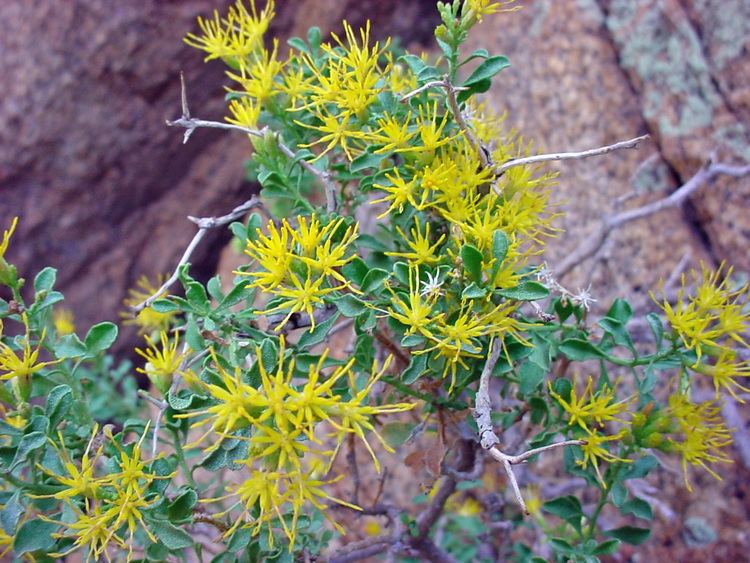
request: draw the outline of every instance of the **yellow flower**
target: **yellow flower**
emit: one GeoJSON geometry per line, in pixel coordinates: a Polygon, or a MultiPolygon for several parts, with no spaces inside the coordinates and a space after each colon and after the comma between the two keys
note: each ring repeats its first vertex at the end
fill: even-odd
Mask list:
{"type": "MultiPolygon", "coordinates": [[[[127,311],[120,313],[124,324],[129,325],[134,325],[138,327],[138,334],[142,335],[154,331],[168,330],[171,321],[177,313],[175,312],[168,312],[164,313],[156,311],[150,306],[144,308],[133,317],[132,313],[127,311]]],[[[163,274],[158,275],[154,284],[151,283],[148,277],[144,275],[139,278],[134,288],[129,289],[128,296],[122,303],[128,307],[133,307],[139,304],[156,293],[163,283],[166,277],[163,274]]],[[[159,297],[164,297],[168,294],[165,290],[159,293],[159,297]]]]}
{"type": "Polygon", "coordinates": [[[248,384],[243,380],[240,368],[235,368],[232,374],[225,370],[219,361],[213,348],[210,353],[222,385],[208,384],[196,378],[194,383],[202,386],[209,395],[217,404],[198,411],[176,414],[175,418],[193,418],[203,416],[208,417],[192,424],[191,428],[196,428],[210,424],[209,429],[189,446],[191,447],[201,443],[212,431],[218,433],[219,437],[206,451],[212,451],[220,446],[223,440],[234,431],[246,427],[254,422],[255,418],[269,402],[253,387],[248,384]]]}
{"type": "MultiPolygon", "coordinates": [[[[732,271],[731,267],[722,275],[723,264],[713,273],[703,264],[700,276],[696,271],[691,271],[696,287],[694,297],[686,297],[686,282],[684,274],[675,307],[666,300],[658,304],[663,311],[675,334],[679,336],[686,347],[696,351],[699,361],[707,348],[713,356],[715,349],[730,350],[732,342],[748,347],[743,335],[747,329],[750,318],[750,311],[746,311],[748,288],[747,283],[736,289],[731,288],[728,281],[732,271]]],[[[657,300],[652,293],[652,299],[657,300]]]]}
{"type": "Polygon", "coordinates": [[[149,346],[146,350],[135,349],[136,353],[143,357],[146,361],[144,368],[136,368],[138,372],[146,375],[163,395],[167,395],[173,380],[173,376],[179,373],[181,364],[187,354],[177,352],[179,341],[179,334],[175,331],[175,336],[171,346],[166,331],[160,331],[161,351],[148,335],[144,336],[149,346]]]}
{"type": "Polygon", "coordinates": [[[615,386],[603,386],[596,393],[593,389],[593,378],[589,376],[583,394],[578,398],[574,381],[571,389],[569,402],[557,393],[553,391],[551,381],[549,385],[550,395],[555,398],[569,416],[568,424],[573,425],[577,424],[580,428],[588,432],[592,431],[588,425],[595,421],[600,427],[606,422],[612,420],[623,422],[617,415],[625,412],[631,401],[626,400],[615,402],[615,386]]]}
{"type": "Polygon", "coordinates": [[[269,221],[268,226],[269,235],[264,235],[258,228],[256,241],[248,241],[245,253],[258,263],[262,270],[253,272],[235,271],[235,274],[256,278],[248,287],[260,287],[265,291],[269,291],[281,284],[287,277],[292,256],[288,248],[291,230],[285,222],[279,231],[273,221],[269,221]]]}
{"type": "Polygon", "coordinates": [[[432,337],[432,333],[429,328],[430,323],[439,321],[442,317],[442,313],[434,314],[435,300],[436,294],[432,299],[428,298],[424,299],[419,287],[419,271],[417,266],[410,266],[409,271],[409,285],[408,302],[403,299],[396,293],[388,287],[392,295],[391,306],[384,312],[390,317],[407,327],[406,335],[418,332],[427,337],[432,337]]]}
{"type": "Polygon", "coordinates": [[[405,147],[395,152],[415,152],[426,156],[431,154],[440,147],[452,141],[456,137],[443,137],[444,130],[448,122],[449,112],[443,112],[442,118],[438,118],[437,100],[435,100],[432,105],[419,106],[419,118],[417,126],[417,133],[419,137],[420,144],[416,146],[405,147]]]}
{"type": "Polygon", "coordinates": [[[112,545],[121,548],[126,548],[126,543],[111,526],[111,515],[102,513],[101,508],[95,504],[84,511],[71,502],[70,506],[77,518],[72,522],[64,522],[53,520],[40,514],[40,518],[46,521],[59,524],[67,529],[67,533],[53,533],[52,536],[59,539],[74,539],[72,546],[65,551],[57,553],[50,553],[50,557],[62,558],[83,547],[87,547],[88,553],[86,561],[99,560],[102,556],[110,563],[112,560],[106,549],[112,545]]]}
{"type": "Polygon", "coordinates": [[[226,19],[221,19],[215,9],[212,21],[199,17],[197,21],[202,33],[201,37],[191,33],[184,38],[185,43],[207,53],[206,61],[217,58],[230,58],[241,59],[248,56],[262,46],[263,36],[271,20],[274,16],[274,0],[268,0],[265,8],[259,15],[256,10],[254,0],[250,0],[250,11],[246,8],[242,0],[237,0],[234,6],[230,7],[226,19]]]}
{"type": "Polygon", "coordinates": [[[593,466],[597,476],[602,486],[606,486],[600,471],[599,464],[600,460],[610,463],[618,462],[631,464],[632,460],[621,458],[609,452],[603,444],[615,441],[620,440],[627,434],[627,430],[624,429],[616,434],[607,436],[596,431],[589,430],[583,438],[585,442],[581,447],[584,456],[583,460],[576,462],[585,469],[589,463],[593,466]]]}
{"type": "Polygon", "coordinates": [[[392,360],[392,356],[388,356],[383,366],[378,372],[377,360],[373,361],[372,374],[367,384],[348,401],[340,401],[331,406],[328,411],[331,418],[329,422],[336,428],[337,444],[331,459],[332,464],[346,436],[351,433],[355,434],[363,442],[371,457],[376,470],[379,474],[381,468],[380,463],[366,437],[366,432],[373,433],[385,450],[390,453],[395,452],[377,431],[370,419],[375,415],[403,412],[410,410],[417,405],[409,403],[388,404],[377,406],[371,406],[367,404],[374,385],[386,372],[392,360]]]}
{"type": "Polygon", "coordinates": [[[253,98],[258,107],[281,89],[275,81],[282,71],[284,63],[277,60],[278,41],[274,39],[273,49],[270,53],[265,49],[259,49],[247,58],[240,61],[240,74],[227,73],[228,77],[239,83],[247,96],[253,98]]]}
{"type": "Polygon", "coordinates": [[[427,198],[429,194],[427,190],[422,191],[421,201],[417,204],[416,197],[417,184],[415,178],[407,181],[401,177],[399,169],[395,168],[392,174],[386,173],[385,176],[392,185],[374,184],[374,187],[387,193],[386,197],[371,201],[371,205],[382,202],[390,202],[388,209],[378,216],[378,220],[395,211],[403,212],[404,204],[408,203],[414,208],[418,210],[424,209],[427,198]]]}
{"type": "Polygon", "coordinates": [[[260,104],[256,102],[251,98],[247,96],[243,96],[238,99],[234,99],[230,102],[229,109],[232,117],[227,117],[226,121],[233,124],[252,129],[256,128],[258,119],[260,115],[261,108],[260,104]]]}
{"type": "Polygon", "coordinates": [[[370,134],[367,138],[368,142],[375,144],[382,144],[383,146],[376,150],[374,154],[380,154],[390,152],[408,146],[412,138],[416,135],[416,131],[409,131],[411,119],[411,111],[409,111],[406,116],[399,120],[394,115],[388,115],[377,119],[378,130],[370,134]]]}
{"type": "Polygon", "coordinates": [[[98,432],[98,424],[95,424],[91,437],[82,455],[80,469],[71,458],[64,441],[62,434],[58,432],[60,444],[59,448],[54,442],[50,442],[54,447],[63,463],[67,476],[57,474],[40,465],[40,469],[66,488],[54,494],[38,497],[42,498],[70,499],[74,497],[81,496],[91,499],[95,499],[98,491],[102,485],[101,481],[94,476],[95,469],[103,450],[103,445],[99,446],[93,457],[90,457],[91,448],[98,432]]]}
{"type": "Polygon", "coordinates": [[[713,463],[731,463],[731,458],[721,450],[732,443],[731,433],[722,419],[719,406],[713,402],[692,403],[684,393],[675,393],[669,397],[667,413],[676,421],[682,440],[677,436],[669,439],[670,444],[682,457],[681,463],[687,489],[693,491],[688,478],[688,464],[701,466],[717,479],[722,479],[708,464],[713,463]]]}
{"type": "Polygon", "coordinates": [[[296,274],[291,275],[292,287],[278,289],[274,291],[275,296],[286,299],[274,306],[264,311],[266,315],[281,311],[288,310],[287,316],[275,327],[276,331],[280,330],[289,320],[294,313],[304,311],[310,317],[310,333],[315,329],[314,306],[324,304],[323,297],[335,291],[344,289],[346,285],[325,288],[321,287],[326,278],[319,277],[313,281],[310,272],[302,282],[296,274]]]}
{"type": "Polygon", "coordinates": [[[712,364],[699,361],[689,367],[694,371],[712,378],[717,400],[721,389],[728,391],[735,399],[742,403],[745,402],[743,398],[737,394],[737,390],[747,393],[750,392],[749,388],[744,386],[737,381],[737,378],[746,377],[750,377],[750,365],[745,361],[741,361],[733,350],[721,349],[712,364]]]}
{"type": "Polygon", "coordinates": [[[349,143],[353,141],[365,139],[366,135],[360,129],[356,123],[350,122],[353,115],[351,112],[343,112],[339,114],[330,114],[327,110],[318,112],[315,116],[320,121],[320,125],[310,125],[300,121],[295,121],[296,124],[309,129],[313,129],[322,134],[319,139],[313,142],[299,145],[308,148],[321,144],[326,144],[325,149],[312,160],[317,160],[338,146],[343,150],[347,158],[351,161],[355,158],[349,143]]]}
{"type": "MultiPolygon", "coordinates": [[[[45,330],[43,330],[36,349],[32,350],[30,342],[30,330],[26,313],[21,314],[26,333],[20,357],[12,347],[0,340],[0,380],[12,380],[14,391],[20,401],[27,401],[31,390],[31,378],[33,374],[50,365],[53,365],[63,360],[57,360],[39,363],[38,359],[45,336],[45,330]]],[[[0,333],[2,333],[2,325],[0,321],[0,333]]]]}
{"type": "Polygon", "coordinates": [[[430,230],[431,226],[428,221],[425,225],[424,233],[422,230],[419,217],[415,215],[415,227],[411,229],[411,234],[414,240],[409,240],[401,228],[397,226],[396,229],[412,252],[385,252],[386,256],[404,257],[409,263],[417,265],[424,264],[435,264],[441,259],[437,254],[438,247],[442,244],[446,237],[445,233],[439,236],[435,243],[431,243],[430,238],[430,230]]]}
{"type": "Polygon", "coordinates": [[[73,313],[69,310],[64,308],[54,309],[53,316],[53,322],[58,336],[63,336],[74,333],[75,329],[73,313]]]}
{"type": "Polygon", "coordinates": [[[508,7],[517,0],[504,0],[500,2],[495,2],[492,0],[465,0],[462,9],[462,14],[469,19],[470,22],[481,22],[484,15],[490,15],[501,12],[508,12],[520,9],[520,6],[514,7],[508,7]]]}
{"type": "Polygon", "coordinates": [[[14,217],[8,230],[3,231],[3,235],[2,242],[0,242],[0,260],[4,260],[4,255],[8,248],[10,240],[16,228],[18,221],[18,217],[14,217]]]}

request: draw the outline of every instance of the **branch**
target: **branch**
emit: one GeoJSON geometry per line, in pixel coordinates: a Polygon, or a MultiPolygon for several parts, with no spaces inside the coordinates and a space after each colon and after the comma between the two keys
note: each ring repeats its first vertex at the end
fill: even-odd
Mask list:
{"type": "Polygon", "coordinates": [[[490,345],[490,351],[480,377],[479,387],[475,399],[475,406],[474,417],[477,423],[481,447],[487,450],[500,443],[500,440],[494,432],[491,417],[491,410],[492,406],[489,394],[489,380],[492,372],[498,360],[502,349],[500,341],[493,339],[490,345]]]}
{"type": "Polygon", "coordinates": [[[750,165],[742,166],[735,166],[719,163],[715,163],[709,160],[708,164],[699,169],[697,173],[682,186],[668,196],[664,198],[643,206],[608,217],[603,217],[600,229],[578,245],[577,250],[569,255],[556,267],[555,272],[558,277],[562,277],[580,263],[596,253],[606,241],[612,231],[632,221],[647,217],[668,208],[679,207],[698,189],[718,176],[725,175],[739,178],[750,175],[750,165]]]}
{"type": "Polygon", "coordinates": [[[227,123],[203,120],[191,117],[187,102],[186,88],[183,74],[181,73],[181,84],[182,116],[175,120],[166,122],[168,126],[176,126],[185,128],[183,144],[187,142],[194,131],[199,128],[213,128],[243,132],[251,136],[262,138],[269,134],[273,136],[280,151],[294,162],[298,163],[302,168],[314,176],[324,188],[326,199],[326,208],[329,213],[335,211],[337,206],[336,199],[336,185],[332,180],[329,172],[318,169],[309,162],[303,159],[297,159],[294,151],[283,142],[278,132],[272,131],[266,127],[262,129],[255,129],[227,123]]]}
{"type": "Polygon", "coordinates": [[[180,267],[188,262],[192,254],[210,229],[225,225],[234,221],[244,216],[246,212],[255,207],[259,207],[262,205],[257,196],[252,196],[249,200],[236,207],[229,213],[219,217],[211,217],[199,218],[188,216],[190,220],[198,225],[198,231],[194,236],[179,261],[172,274],[153,294],[137,305],[132,307],[133,312],[137,313],[149,306],[177,281],[180,267]]]}
{"type": "Polygon", "coordinates": [[[649,135],[644,135],[626,141],[622,141],[611,145],[582,151],[574,152],[544,154],[518,158],[507,161],[496,168],[495,172],[498,176],[511,168],[523,165],[552,161],[580,159],[607,154],[622,149],[632,149],[637,148],[640,143],[649,138],[649,135]]]}
{"type": "Polygon", "coordinates": [[[442,84],[446,92],[449,106],[457,123],[468,141],[477,154],[484,169],[490,169],[494,166],[490,159],[488,152],[480,143],[467,123],[463,114],[460,109],[456,95],[457,88],[451,83],[448,75],[445,75],[442,84]]]}
{"type": "Polygon", "coordinates": [[[494,431],[491,418],[491,411],[492,405],[489,393],[489,382],[491,374],[499,358],[501,350],[500,340],[493,340],[490,345],[490,351],[480,377],[479,388],[476,395],[474,416],[477,423],[480,442],[481,446],[489,455],[502,464],[508,477],[516,499],[524,513],[529,514],[521,493],[512,466],[524,462],[533,456],[557,448],[573,445],[580,445],[585,442],[578,440],[571,440],[560,442],[537,448],[532,449],[515,456],[506,454],[496,447],[500,440],[494,431]]]}

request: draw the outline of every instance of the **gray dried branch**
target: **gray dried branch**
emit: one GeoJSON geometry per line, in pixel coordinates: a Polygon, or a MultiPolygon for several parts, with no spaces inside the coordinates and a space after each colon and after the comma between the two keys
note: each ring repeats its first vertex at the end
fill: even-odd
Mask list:
{"type": "Polygon", "coordinates": [[[316,168],[312,163],[304,159],[297,159],[294,151],[282,141],[280,134],[265,127],[261,129],[250,128],[227,123],[203,120],[191,117],[188,105],[184,77],[181,73],[181,85],[182,115],[178,119],[166,122],[168,126],[176,126],[185,128],[183,144],[187,142],[194,131],[199,128],[213,128],[243,132],[253,137],[263,138],[269,135],[273,136],[280,151],[286,156],[316,178],[324,189],[326,200],[326,208],[329,213],[335,211],[337,206],[336,197],[336,185],[332,179],[331,174],[327,171],[316,168]]]}
{"type": "Polygon", "coordinates": [[[131,308],[133,313],[137,313],[145,308],[149,306],[177,281],[180,267],[187,263],[195,250],[210,229],[228,224],[242,217],[251,209],[263,206],[257,196],[252,196],[249,200],[236,207],[229,213],[219,217],[210,217],[198,218],[189,216],[188,218],[198,226],[198,230],[184,252],[172,274],[153,294],[137,305],[131,308]]]}
{"type": "Polygon", "coordinates": [[[555,273],[560,279],[576,266],[596,253],[606,241],[611,233],[615,230],[630,222],[647,217],[668,208],[679,207],[698,189],[718,176],[723,175],[738,177],[750,175],[750,165],[742,166],[735,166],[719,163],[714,163],[711,158],[694,176],[678,189],[668,196],[646,205],[610,216],[603,217],[601,227],[593,234],[579,245],[576,250],[559,263],[555,269],[555,273]]]}

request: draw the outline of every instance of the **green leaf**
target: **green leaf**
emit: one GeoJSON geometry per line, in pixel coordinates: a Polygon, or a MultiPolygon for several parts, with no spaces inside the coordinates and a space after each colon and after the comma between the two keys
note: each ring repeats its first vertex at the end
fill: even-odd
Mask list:
{"type": "Polygon", "coordinates": [[[634,498],[629,501],[624,503],[620,508],[621,513],[625,515],[630,514],[642,519],[651,520],[653,517],[653,513],[649,503],[639,498],[634,498]]]}
{"type": "Polygon", "coordinates": [[[475,94],[487,92],[491,87],[492,83],[490,79],[486,79],[475,83],[468,87],[468,89],[463,90],[458,93],[457,100],[460,105],[470,98],[475,94]]]}
{"type": "Polygon", "coordinates": [[[419,57],[411,54],[403,55],[399,60],[405,62],[413,74],[414,73],[416,75],[423,69],[427,66],[425,62],[419,57]]]}
{"type": "Polygon", "coordinates": [[[197,503],[198,497],[196,493],[193,489],[186,489],[175,498],[169,505],[167,512],[170,521],[177,523],[187,521],[191,519],[193,506],[197,503]]]}
{"type": "Polygon", "coordinates": [[[401,347],[410,347],[419,346],[425,343],[425,337],[419,334],[411,334],[403,337],[401,341],[401,347]]]}
{"type": "Polygon", "coordinates": [[[611,493],[612,503],[618,508],[624,504],[627,498],[628,492],[626,487],[621,482],[617,482],[612,486],[611,493]]]}
{"type": "Polygon", "coordinates": [[[661,349],[664,336],[664,328],[661,319],[657,314],[653,313],[649,313],[646,318],[653,334],[654,334],[656,345],[657,350],[661,349]]]}
{"type": "Polygon", "coordinates": [[[658,461],[656,457],[651,455],[647,455],[638,459],[634,463],[629,464],[625,472],[621,474],[621,480],[624,480],[644,477],[653,469],[658,465],[658,461]]]}
{"type": "Polygon", "coordinates": [[[373,268],[366,275],[360,287],[363,293],[378,293],[383,286],[384,282],[391,275],[388,271],[378,268],[373,268]]]}
{"type": "Polygon", "coordinates": [[[626,324],[632,317],[632,308],[628,302],[619,298],[614,300],[614,302],[605,316],[615,319],[621,323],[626,324]]]}
{"type": "Polygon", "coordinates": [[[206,347],[205,342],[202,336],[194,316],[191,313],[188,317],[185,332],[185,340],[190,347],[192,349],[196,351],[205,349],[206,347]]]}
{"type": "Polygon", "coordinates": [[[532,281],[525,281],[515,287],[498,291],[497,293],[503,297],[519,301],[535,301],[546,297],[549,295],[549,291],[543,284],[532,281]]]}
{"type": "Polygon", "coordinates": [[[52,537],[52,533],[58,528],[59,525],[38,519],[34,519],[26,522],[21,526],[15,536],[13,547],[15,557],[23,554],[37,551],[46,552],[52,548],[56,540],[52,537]]]}
{"type": "Polygon", "coordinates": [[[359,257],[355,257],[352,261],[348,263],[342,268],[342,272],[346,278],[357,285],[361,286],[365,277],[369,271],[369,268],[365,262],[359,257]]]}
{"type": "Polygon", "coordinates": [[[615,538],[631,545],[639,545],[645,542],[650,537],[650,529],[631,526],[629,525],[614,529],[602,532],[608,536],[615,538]]]}
{"type": "Polygon", "coordinates": [[[473,282],[463,290],[461,295],[461,299],[476,299],[484,297],[487,293],[486,289],[479,287],[473,282]]]}
{"type": "Polygon", "coordinates": [[[496,230],[493,234],[493,257],[495,260],[495,267],[499,267],[506,258],[509,245],[509,240],[506,234],[501,230],[496,230]]]}
{"type": "Polygon", "coordinates": [[[258,237],[258,229],[260,229],[262,224],[262,220],[261,216],[257,213],[253,212],[249,216],[246,228],[246,239],[249,241],[255,241],[258,237]]]}
{"type": "Polygon", "coordinates": [[[187,285],[185,296],[189,304],[198,312],[207,312],[210,306],[209,299],[205,289],[201,283],[197,282],[192,282],[187,285]]]}
{"type": "Polygon", "coordinates": [[[309,54],[309,49],[307,45],[301,38],[297,37],[292,37],[287,40],[287,44],[294,49],[300,52],[309,54]]]}
{"type": "Polygon", "coordinates": [[[549,538],[549,543],[552,548],[556,551],[562,553],[569,553],[573,552],[573,548],[571,544],[567,541],[561,538],[549,538]]]}
{"type": "Polygon", "coordinates": [[[320,323],[316,324],[315,328],[311,331],[305,331],[299,339],[298,343],[298,347],[303,348],[313,346],[324,341],[328,333],[336,321],[339,317],[339,311],[332,313],[331,317],[320,323]]]}
{"type": "Polygon", "coordinates": [[[53,431],[57,426],[66,416],[73,402],[72,391],[69,386],[63,384],[55,387],[48,393],[45,410],[45,414],[49,420],[49,430],[53,431]]]}
{"type": "Polygon", "coordinates": [[[483,61],[470,75],[464,82],[462,85],[467,87],[485,80],[490,79],[502,70],[511,65],[507,57],[499,55],[490,57],[483,61]]]}
{"type": "Polygon", "coordinates": [[[611,335],[615,343],[620,346],[626,347],[635,353],[635,349],[631,338],[623,322],[609,317],[604,317],[597,322],[607,334],[611,335]]]}
{"type": "Polygon", "coordinates": [[[45,446],[47,442],[46,436],[46,432],[38,431],[34,431],[23,436],[17,448],[15,457],[11,466],[11,470],[17,465],[27,459],[30,453],[39,449],[45,446]]]}
{"type": "Polygon", "coordinates": [[[354,296],[355,295],[348,294],[336,299],[335,304],[338,309],[345,317],[352,318],[356,317],[367,309],[367,307],[365,303],[354,296]]]}
{"type": "Polygon", "coordinates": [[[401,380],[407,385],[413,383],[425,372],[427,365],[428,354],[412,354],[410,364],[404,371],[401,376],[401,380]]]}
{"type": "Polygon", "coordinates": [[[458,65],[461,66],[467,63],[476,58],[486,59],[490,56],[488,51],[482,47],[481,49],[477,49],[467,56],[462,62],[458,65]]]}
{"type": "Polygon", "coordinates": [[[409,276],[409,267],[407,263],[399,261],[393,265],[393,272],[395,277],[398,281],[408,287],[410,283],[409,276]]]}
{"type": "Polygon", "coordinates": [[[573,361],[582,361],[604,357],[604,353],[593,344],[586,340],[574,338],[570,338],[562,342],[558,348],[560,352],[573,361]]]}
{"type": "Polygon", "coordinates": [[[252,539],[252,530],[249,528],[239,528],[232,536],[227,545],[227,550],[234,553],[247,548],[252,539]]]}
{"type": "Polygon", "coordinates": [[[169,313],[179,311],[180,307],[174,302],[169,299],[165,298],[161,298],[156,300],[151,303],[151,307],[155,312],[162,313],[169,313]]]}
{"type": "Polygon", "coordinates": [[[118,333],[118,327],[114,324],[110,322],[102,322],[91,327],[84,340],[84,344],[88,353],[94,355],[108,349],[116,340],[118,333]]]}
{"type": "Polygon", "coordinates": [[[547,370],[533,361],[525,361],[519,369],[519,377],[520,381],[519,386],[519,392],[526,396],[531,393],[544,381],[547,371],[547,370]]]}
{"type": "Polygon", "coordinates": [[[464,269],[475,282],[481,282],[482,272],[482,265],[483,255],[477,248],[466,243],[461,249],[460,253],[463,263],[464,269]]]}
{"type": "Polygon", "coordinates": [[[383,436],[387,444],[395,448],[404,444],[410,436],[416,425],[414,423],[398,422],[390,422],[390,423],[383,424],[379,430],[383,436]]]}
{"type": "Polygon", "coordinates": [[[308,29],[307,35],[308,43],[314,48],[312,49],[317,49],[321,44],[322,39],[322,35],[321,30],[317,26],[313,26],[308,29]]]}
{"type": "Polygon", "coordinates": [[[542,509],[547,512],[559,517],[572,525],[576,530],[580,531],[581,527],[581,519],[583,516],[582,506],[578,498],[571,495],[556,498],[543,504],[542,509]]]}
{"type": "Polygon", "coordinates": [[[149,528],[164,545],[171,550],[180,550],[193,546],[193,539],[188,533],[181,529],[166,521],[154,520],[149,523],[149,528]]]}
{"type": "Polygon", "coordinates": [[[384,153],[380,154],[376,154],[372,152],[367,151],[353,160],[350,165],[350,172],[355,173],[370,168],[378,168],[383,159],[388,155],[384,153]]]}
{"type": "Polygon", "coordinates": [[[63,336],[60,340],[53,344],[53,349],[56,357],[61,359],[79,357],[86,353],[86,347],[75,333],[63,336]]]}
{"type": "Polygon", "coordinates": [[[7,535],[13,537],[15,533],[19,518],[24,512],[24,508],[20,501],[20,490],[16,490],[10,498],[5,501],[5,505],[0,512],[0,524],[7,535]]]}
{"type": "Polygon", "coordinates": [[[56,281],[57,269],[50,267],[46,267],[35,276],[33,285],[36,293],[43,291],[50,291],[53,287],[56,281]]]}
{"type": "Polygon", "coordinates": [[[611,539],[600,543],[596,546],[592,552],[593,555],[611,555],[617,552],[619,548],[621,542],[617,539],[611,539]]]}

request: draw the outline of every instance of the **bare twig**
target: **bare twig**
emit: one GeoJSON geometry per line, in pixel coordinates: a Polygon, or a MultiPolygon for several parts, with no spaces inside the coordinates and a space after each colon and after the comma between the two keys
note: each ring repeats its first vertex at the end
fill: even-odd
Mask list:
{"type": "MultiPolygon", "coordinates": [[[[400,102],[405,103],[410,99],[429,89],[438,87],[445,88],[446,86],[446,80],[445,79],[441,80],[437,80],[428,82],[414,90],[408,93],[401,97],[400,102]]],[[[452,86],[453,91],[458,91],[467,90],[467,87],[460,87],[452,86]]]]}
{"type": "MultiPolygon", "coordinates": [[[[191,117],[188,106],[184,77],[181,72],[181,84],[182,116],[178,119],[166,122],[168,126],[176,126],[185,128],[183,144],[187,142],[194,131],[199,128],[215,128],[242,132],[251,136],[262,138],[268,135],[272,135],[276,142],[280,151],[286,156],[294,161],[296,156],[294,151],[283,142],[278,132],[271,131],[269,128],[255,129],[227,123],[203,120],[191,117]]],[[[329,172],[317,168],[309,161],[297,158],[296,162],[305,170],[316,178],[324,188],[326,199],[326,206],[329,213],[335,211],[337,206],[336,199],[336,187],[329,172]]]]}
{"type": "Polygon", "coordinates": [[[494,432],[491,417],[492,404],[489,394],[489,382],[492,371],[499,359],[502,348],[500,341],[493,339],[490,345],[490,351],[480,377],[479,387],[476,395],[474,417],[477,423],[481,447],[487,450],[500,443],[500,440],[494,432]]]}
{"type": "Polygon", "coordinates": [[[529,450],[518,455],[509,455],[504,453],[495,446],[501,442],[494,431],[491,418],[492,405],[489,393],[489,381],[492,371],[500,356],[501,348],[499,341],[493,340],[491,344],[487,360],[481,374],[479,388],[476,395],[474,416],[477,422],[479,439],[482,447],[494,459],[501,463],[506,472],[516,499],[525,514],[529,514],[521,494],[516,478],[511,466],[523,463],[533,456],[557,448],[573,445],[580,445],[585,442],[578,440],[568,440],[529,450]]]}
{"type": "Polygon", "coordinates": [[[612,231],[628,223],[654,214],[668,208],[678,207],[700,187],[721,175],[726,175],[734,177],[742,177],[750,174],[750,164],[742,167],[710,162],[703,167],[689,180],[682,186],[667,197],[643,206],[608,217],[603,217],[601,228],[578,246],[576,251],[567,256],[555,269],[556,275],[561,278],[576,266],[597,252],[606,241],[612,231]]]}
{"type": "Polygon", "coordinates": [[[457,123],[466,138],[479,157],[482,167],[486,169],[492,168],[493,164],[490,159],[489,153],[481,144],[467,123],[458,103],[456,95],[457,88],[451,82],[447,74],[443,79],[443,86],[446,92],[448,104],[457,123]]]}
{"type": "Polygon", "coordinates": [[[195,250],[210,229],[228,224],[245,215],[246,212],[253,208],[261,205],[260,201],[257,196],[252,196],[249,200],[236,207],[228,214],[218,217],[210,217],[198,218],[189,216],[188,218],[198,226],[198,230],[184,252],[172,274],[153,294],[137,305],[132,307],[133,312],[137,313],[150,305],[157,299],[170,287],[177,281],[180,267],[187,263],[195,250]]]}
{"type": "Polygon", "coordinates": [[[513,167],[544,162],[576,159],[580,159],[607,154],[622,149],[630,149],[637,148],[640,143],[649,138],[649,135],[644,135],[632,139],[597,148],[582,151],[558,153],[544,154],[518,158],[507,161],[497,167],[495,171],[498,175],[513,167]]]}
{"type": "Polygon", "coordinates": [[[349,434],[347,441],[348,451],[346,458],[353,483],[353,488],[351,500],[351,503],[355,505],[359,505],[360,478],[356,455],[356,442],[354,434],[349,434]]]}

